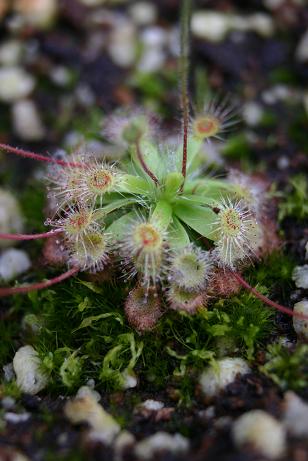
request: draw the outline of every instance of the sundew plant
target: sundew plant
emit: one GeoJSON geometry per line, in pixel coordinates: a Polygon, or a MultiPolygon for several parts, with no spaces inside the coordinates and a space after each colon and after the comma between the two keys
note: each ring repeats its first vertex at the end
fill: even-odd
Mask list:
{"type": "Polygon", "coordinates": [[[86,151],[79,151],[60,159],[37,154],[2,144],[0,147],[8,152],[49,163],[48,178],[48,201],[50,214],[45,223],[50,229],[45,233],[30,235],[0,234],[0,239],[25,240],[56,237],[55,244],[68,268],[66,272],[52,279],[32,285],[0,288],[0,297],[48,287],[80,272],[100,273],[104,271],[115,270],[123,276],[121,284],[131,280],[135,285],[125,301],[125,312],[128,320],[139,332],[152,329],[167,307],[192,314],[206,307],[212,299],[226,293],[232,281],[243,286],[266,303],[293,316],[292,311],[271,301],[251,287],[242,277],[241,271],[268,252],[270,247],[267,229],[269,223],[268,200],[264,183],[233,170],[223,179],[208,177],[204,172],[203,146],[214,138],[222,140],[225,133],[237,121],[234,106],[226,99],[205,98],[202,112],[192,113],[188,92],[188,82],[190,1],[183,1],[180,65],[182,128],[177,141],[171,145],[164,141],[163,133],[149,113],[138,110],[130,114],[111,117],[105,128],[105,136],[117,146],[125,147],[127,154],[115,163],[108,162],[103,155],[93,155],[86,151]]]}

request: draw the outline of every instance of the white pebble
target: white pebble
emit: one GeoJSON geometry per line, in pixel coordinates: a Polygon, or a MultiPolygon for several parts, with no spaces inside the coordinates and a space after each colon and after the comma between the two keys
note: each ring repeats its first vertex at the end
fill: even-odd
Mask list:
{"type": "Polygon", "coordinates": [[[147,399],[139,405],[138,404],[138,408],[142,408],[151,411],[157,411],[161,410],[164,406],[164,403],[160,401],[158,401],[151,399],[147,399]]]}
{"type": "Polygon", "coordinates": [[[13,424],[18,424],[27,421],[30,417],[30,413],[24,412],[26,413],[21,413],[19,414],[11,412],[8,412],[4,414],[4,417],[5,421],[6,421],[13,424]]]}
{"type": "Polygon", "coordinates": [[[308,264],[306,264],[302,266],[296,266],[293,271],[292,276],[293,281],[294,281],[297,288],[302,288],[307,289],[308,287],[308,264]]]}
{"type": "Polygon", "coordinates": [[[212,11],[199,11],[192,14],[191,27],[192,33],[197,37],[203,39],[209,40],[215,42],[219,42],[223,40],[229,30],[230,22],[227,15],[219,13],[212,11]]]}
{"type": "Polygon", "coordinates": [[[35,80],[32,75],[26,72],[23,68],[16,66],[12,66],[8,67],[4,67],[0,68],[0,100],[4,102],[10,103],[28,96],[34,88],[35,84],[35,80]]]}
{"type": "Polygon", "coordinates": [[[165,55],[161,49],[159,48],[152,47],[152,48],[145,49],[138,64],[138,71],[146,73],[155,72],[162,68],[165,62],[165,55]]]}
{"type": "Polygon", "coordinates": [[[22,54],[22,44],[20,41],[12,39],[2,43],[1,47],[0,48],[0,63],[5,66],[13,66],[17,64],[18,64],[22,54]]]}
{"type": "Polygon", "coordinates": [[[284,0],[263,0],[264,6],[265,6],[269,9],[273,10],[278,8],[286,1],[284,0]]]}
{"type": "Polygon", "coordinates": [[[138,383],[138,380],[136,375],[133,371],[129,371],[125,370],[124,371],[122,374],[123,379],[123,383],[122,387],[125,391],[125,389],[130,389],[136,387],[138,383]]]}
{"type": "MultiPolygon", "coordinates": [[[[308,338],[308,320],[303,319],[293,316],[293,325],[294,329],[299,337],[307,342],[308,338]]],[[[302,300],[294,305],[294,312],[308,316],[308,300],[302,300]]]]}
{"type": "Polygon", "coordinates": [[[50,72],[50,78],[52,82],[61,87],[65,87],[66,86],[70,83],[71,79],[70,73],[68,69],[66,67],[62,66],[57,66],[53,68],[52,68],[50,72]]]}
{"type": "Polygon", "coordinates": [[[156,21],[157,15],[157,9],[155,5],[155,4],[148,2],[144,1],[141,1],[134,3],[129,9],[132,20],[139,26],[143,26],[151,24],[156,21]]]}
{"type": "Polygon", "coordinates": [[[284,425],[291,434],[297,437],[308,437],[308,404],[304,402],[301,398],[291,391],[290,391],[285,394],[284,404],[285,403],[284,425]]]}
{"type": "Polygon", "coordinates": [[[76,396],[78,398],[82,398],[86,396],[89,396],[98,402],[99,402],[101,398],[100,394],[91,387],[88,385],[84,385],[86,386],[81,386],[78,390],[76,396]]]}
{"type": "Polygon", "coordinates": [[[247,125],[252,126],[257,126],[260,122],[262,118],[263,114],[263,110],[261,105],[257,103],[252,101],[253,102],[247,102],[243,107],[243,118],[247,125]]]}
{"type": "Polygon", "coordinates": [[[49,26],[52,22],[57,12],[58,5],[57,0],[15,0],[14,5],[14,10],[20,15],[23,25],[31,26],[40,28],[44,28],[49,26]]]}
{"type": "Polygon", "coordinates": [[[167,43],[168,39],[168,35],[166,31],[161,27],[157,26],[147,27],[142,33],[141,36],[141,41],[144,46],[148,48],[153,47],[158,48],[163,46],[167,43]]]}
{"type": "Polygon", "coordinates": [[[136,56],[136,40],[135,29],[134,25],[128,22],[120,21],[116,27],[113,30],[110,37],[110,42],[108,46],[108,51],[114,63],[121,67],[129,67],[135,62],[136,56]]]}
{"type": "Polygon", "coordinates": [[[283,425],[269,414],[261,410],[251,410],[238,418],[235,422],[232,429],[232,436],[235,444],[239,449],[248,446],[253,447],[256,451],[270,459],[275,459],[283,456],[286,446],[286,434],[283,425]]]}
{"type": "Polygon", "coordinates": [[[15,132],[20,139],[27,141],[38,141],[43,139],[45,135],[45,129],[36,106],[33,101],[29,100],[21,100],[13,104],[12,109],[13,127],[15,132]]]}
{"type": "Polygon", "coordinates": [[[204,370],[200,378],[200,383],[203,393],[207,396],[211,397],[218,394],[222,390],[228,385],[235,381],[236,377],[239,375],[244,375],[250,372],[250,369],[246,361],[240,358],[224,358],[216,362],[215,366],[210,366],[204,370]]]}
{"type": "Polygon", "coordinates": [[[165,451],[170,452],[174,454],[182,454],[187,452],[189,448],[189,440],[180,434],[176,434],[172,435],[168,433],[161,431],[140,441],[135,447],[135,453],[138,458],[142,460],[149,460],[157,453],[165,451]]]}
{"type": "Polygon", "coordinates": [[[14,279],[19,275],[27,271],[31,266],[31,262],[26,252],[22,250],[14,249],[7,249],[1,254],[0,259],[0,280],[6,281],[6,282],[10,281],[14,279]]]}
{"type": "Polygon", "coordinates": [[[304,34],[301,38],[297,46],[295,54],[297,60],[301,62],[304,62],[308,60],[308,29],[307,29],[304,34]]]}
{"type": "Polygon", "coordinates": [[[42,364],[38,354],[32,346],[28,345],[20,348],[15,354],[13,361],[13,365],[16,376],[16,382],[21,391],[28,394],[35,395],[47,386],[48,380],[46,376],[41,369],[42,364]]]}
{"type": "Polygon", "coordinates": [[[111,444],[120,431],[120,426],[109,413],[106,412],[103,408],[91,394],[89,394],[82,397],[77,397],[67,402],[64,409],[66,417],[74,424],[86,423],[90,426],[90,430],[88,433],[88,438],[92,440],[99,441],[108,445],[111,444]]]}
{"type": "Polygon", "coordinates": [[[114,461],[122,461],[124,451],[135,444],[135,438],[133,434],[128,431],[124,430],[120,432],[120,433],[116,438],[113,446],[114,452],[114,461]]]}
{"type": "MultiPolygon", "coordinates": [[[[0,233],[19,233],[23,231],[23,219],[20,208],[16,199],[10,192],[0,188],[0,233]]],[[[5,248],[11,246],[13,246],[16,242],[9,240],[0,239],[0,248],[5,248]]]]}
{"type": "MultiPolygon", "coordinates": [[[[253,30],[254,31],[260,35],[264,37],[270,37],[274,32],[274,23],[272,19],[269,15],[262,13],[256,13],[251,15],[247,18],[248,20],[247,24],[249,29],[253,30]]],[[[247,19],[243,17],[244,20],[247,19]]]]}
{"type": "Polygon", "coordinates": [[[14,407],[16,403],[15,399],[9,396],[5,396],[7,397],[3,397],[1,401],[2,408],[4,408],[6,410],[12,410],[14,407]]]}

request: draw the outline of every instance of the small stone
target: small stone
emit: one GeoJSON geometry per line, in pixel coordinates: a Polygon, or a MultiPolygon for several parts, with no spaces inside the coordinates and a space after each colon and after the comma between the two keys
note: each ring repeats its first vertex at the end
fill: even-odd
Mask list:
{"type": "Polygon", "coordinates": [[[34,88],[35,84],[35,80],[33,76],[26,72],[23,68],[16,66],[12,66],[8,67],[0,67],[0,100],[4,102],[9,103],[13,102],[28,96],[34,88]]]}
{"type": "Polygon", "coordinates": [[[23,23],[26,26],[30,26],[44,29],[45,28],[51,25],[52,22],[56,15],[58,6],[57,0],[14,0],[14,11],[20,15],[23,23]]]}
{"type": "Polygon", "coordinates": [[[306,264],[302,266],[296,266],[293,271],[292,276],[292,280],[294,281],[297,288],[301,288],[308,289],[308,264],[306,264]]]}
{"type": "Polygon", "coordinates": [[[269,414],[261,410],[251,410],[238,418],[233,425],[232,432],[233,441],[238,448],[249,447],[253,447],[257,452],[270,459],[275,459],[283,456],[286,446],[286,434],[283,425],[269,414]]]}
{"type": "Polygon", "coordinates": [[[308,404],[304,402],[301,398],[291,391],[290,391],[285,394],[284,402],[285,406],[285,412],[283,421],[285,426],[290,433],[291,434],[296,437],[308,437],[308,404]]]}
{"type": "Polygon", "coordinates": [[[2,398],[1,402],[2,408],[6,409],[4,410],[9,410],[13,409],[16,403],[15,399],[9,396],[5,396],[7,397],[2,398]]]}
{"type": "Polygon", "coordinates": [[[134,3],[129,9],[130,14],[134,23],[138,25],[139,26],[143,26],[151,24],[155,22],[157,18],[157,9],[155,5],[155,4],[148,2],[144,1],[141,1],[134,3]]]}
{"type": "Polygon", "coordinates": [[[65,415],[71,422],[73,424],[87,423],[90,427],[90,431],[88,433],[88,437],[92,440],[99,441],[107,445],[111,444],[120,431],[120,426],[109,413],[106,412],[93,396],[89,394],[82,397],[77,397],[67,402],[64,409],[65,415]]]}
{"type": "Polygon", "coordinates": [[[128,431],[124,430],[119,433],[119,434],[116,438],[113,446],[114,452],[114,460],[117,461],[122,461],[124,452],[135,444],[135,438],[133,434],[128,431]]]}
{"type": "Polygon", "coordinates": [[[31,266],[31,262],[26,252],[22,250],[14,249],[7,249],[1,254],[0,259],[0,280],[5,281],[10,281],[15,279],[19,275],[27,271],[31,266]]]}
{"type": "Polygon", "coordinates": [[[252,101],[253,102],[247,102],[243,107],[243,118],[247,125],[252,127],[257,126],[260,122],[262,118],[263,114],[263,110],[261,105],[257,103],[252,101]]]}
{"type": "Polygon", "coordinates": [[[219,42],[223,40],[229,30],[230,22],[227,15],[219,13],[212,11],[197,11],[192,15],[191,26],[192,33],[198,38],[204,39],[215,42],[219,42]]]}
{"type": "Polygon", "coordinates": [[[17,424],[22,423],[26,421],[30,418],[30,413],[21,413],[19,414],[11,412],[8,412],[4,414],[4,417],[5,421],[6,421],[13,424],[17,424]]]}
{"type": "Polygon", "coordinates": [[[38,141],[43,139],[46,132],[36,106],[33,101],[29,100],[21,100],[14,103],[12,107],[12,114],[14,131],[20,139],[27,141],[38,141]]]}
{"type": "MultiPolygon", "coordinates": [[[[23,231],[23,219],[19,205],[16,199],[10,192],[0,188],[0,233],[19,233],[23,231]]],[[[10,246],[13,246],[16,242],[9,240],[0,239],[0,248],[6,248],[10,246]]]]}
{"type": "Polygon", "coordinates": [[[61,87],[65,87],[69,84],[71,80],[71,76],[69,71],[66,67],[62,66],[57,66],[53,68],[52,68],[50,72],[50,78],[52,82],[61,87]]]}
{"type": "Polygon", "coordinates": [[[15,374],[13,366],[13,363],[8,363],[2,367],[4,375],[4,381],[6,382],[10,382],[14,380],[15,378],[15,374]]]}
{"type": "Polygon", "coordinates": [[[263,0],[264,6],[271,10],[273,10],[277,9],[283,5],[285,1],[286,0],[263,0]]]}
{"type": "Polygon", "coordinates": [[[136,35],[135,27],[130,23],[126,21],[120,21],[114,28],[111,34],[110,38],[110,42],[108,46],[108,51],[114,63],[121,67],[127,68],[131,66],[135,62],[136,56],[136,35]]]}
{"type": "Polygon", "coordinates": [[[137,444],[134,451],[137,457],[142,460],[148,460],[152,458],[156,453],[167,452],[174,454],[183,454],[187,452],[189,448],[189,440],[181,435],[177,433],[173,435],[162,431],[155,434],[144,439],[137,444]]]}
{"type": "Polygon", "coordinates": [[[145,46],[147,49],[152,48],[161,48],[167,43],[168,39],[168,35],[165,30],[161,27],[155,26],[154,26],[146,28],[142,33],[141,36],[141,41],[144,47],[145,46]]]}
{"type": "MultiPolygon", "coordinates": [[[[261,36],[265,37],[269,37],[273,34],[275,29],[274,27],[274,23],[272,19],[269,15],[262,13],[257,13],[250,15],[248,18],[248,24],[249,28],[257,33],[261,36]]],[[[243,17],[243,20],[247,19],[243,17]]]]}
{"type": "Polygon", "coordinates": [[[101,397],[99,393],[89,386],[87,385],[84,386],[81,386],[78,390],[76,396],[77,398],[81,398],[89,396],[95,400],[97,402],[101,401],[101,397]]]}
{"type": "Polygon", "coordinates": [[[157,411],[163,408],[164,407],[164,403],[160,401],[158,401],[151,399],[147,399],[147,400],[140,404],[138,407],[149,411],[157,411]]]}
{"type": "Polygon", "coordinates": [[[235,381],[236,377],[239,375],[244,375],[250,372],[250,369],[246,361],[240,358],[225,358],[220,360],[219,360],[213,365],[205,369],[200,378],[200,384],[203,392],[206,396],[211,397],[216,395],[228,385],[235,381]]]}
{"type": "Polygon", "coordinates": [[[141,72],[148,73],[155,72],[161,69],[163,66],[165,62],[165,55],[161,49],[154,47],[150,47],[152,48],[145,49],[141,58],[139,62],[138,63],[138,70],[141,72]]]}
{"type": "Polygon", "coordinates": [[[38,354],[32,346],[28,345],[20,348],[15,354],[13,361],[13,365],[16,376],[17,387],[18,386],[22,392],[27,393],[31,395],[35,395],[47,386],[48,380],[45,374],[41,370],[41,361],[38,354]]]}
{"type": "MultiPolygon", "coordinates": [[[[299,338],[305,340],[303,341],[308,341],[308,320],[303,319],[293,316],[293,326],[299,338]]],[[[294,305],[294,312],[299,314],[303,314],[308,317],[308,300],[302,300],[294,305]]]]}
{"type": "Polygon", "coordinates": [[[0,64],[6,66],[12,66],[17,65],[21,57],[22,53],[22,43],[18,40],[16,40],[12,39],[2,43],[0,47],[0,64]]]}
{"type": "Polygon", "coordinates": [[[130,389],[136,387],[138,383],[138,380],[136,374],[131,370],[124,370],[123,374],[122,372],[123,381],[122,385],[122,389],[127,390],[125,389],[130,389]]]}
{"type": "Polygon", "coordinates": [[[297,46],[295,54],[296,58],[299,62],[303,62],[308,61],[308,29],[307,29],[301,38],[297,46]]]}

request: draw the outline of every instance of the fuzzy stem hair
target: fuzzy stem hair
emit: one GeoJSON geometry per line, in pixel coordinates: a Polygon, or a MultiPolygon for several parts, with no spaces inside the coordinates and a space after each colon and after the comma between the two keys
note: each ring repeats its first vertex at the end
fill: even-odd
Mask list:
{"type": "Polygon", "coordinates": [[[73,267],[64,273],[46,281],[42,282],[35,283],[30,285],[17,287],[8,287],[0,288],[0,297],[4,297],[13,295],[18,294],[23,294],[34,291],[39,290],[45,289],[51,286],[59,283],[75,275],[79,272],[79,267],[73,267]]]}
{"type": "MultiPolygon", "coordinates": [[[[182,166],[182,173],[185,182],[187,166],[187,151],[188,137],[189,115],[189,106],[188,83],[189,59],[189,38],[191,14],[191,6],[192,0],[183,0],[181,16],[181,45],[180,64],[179,68],[181,85],[181,95],[180,93],[181,101],[182,118],[183,130],[183,143],[182,166]]],[[[183,191],[184,183],[181,188],[183,191]]]]}
{"type": "Polygon", "coordinates": [[[6,240],[23,241],[30,240],[34,240],[44,238],[48,238],[52,237],[57,234],[62,232],[62,229],[56,229],[44,233],[32,234],[18,234],[0,233],[0,239],[6,240]]]}
{"type": "Polygon", "coordinates": [[[293,311],[293,310],[279,304],[271,300],[257,291],[255,288],[248,284],[248,283],[239,273],[233,272],[233,274],[237,281],[246,289],[251,292],[254,296],[262,301],[269,306],[274,308],[281,312],[294,317],[304,320],[308,320],[308,316],[293,311]]]}
{"type": "Polygon", "coordinates": [[[69,162],[59,159],[54,159],[56,158],[46,156],[41,154],[37,154],[33,152],[24,150],[19,148],[16,148],[6,144],[0,143],[0,149],[1,149],[7,152],[26,158],[32,159],[38,161],[50,163],[55,164],[62,166],[77,167],[82,168],[86,167],[86,164],[81,163],[77,162],[69,162]]]}

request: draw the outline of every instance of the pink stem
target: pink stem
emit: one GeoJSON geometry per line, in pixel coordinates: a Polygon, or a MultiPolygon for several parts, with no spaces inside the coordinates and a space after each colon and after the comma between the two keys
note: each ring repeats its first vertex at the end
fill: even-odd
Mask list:
{"type": "Polygon", "coordinates": [[[44,289],[61,282],[70,277],[73,276],[79,272],[79,268],[73,266],[73,268],[62,274],[52,279],[42,282],[35,283],[27,286],[15,287],[10,287],[0,288],[0,297],[10,296],[11,295],[28,293],[29,292],[44,289]]]}
{"type": "Polygon", "coordinates": [[[63,166],[75,167],[84,168],[86,165],[78,162],[69,162],[51,157],[46,156],[39,154],[38,154],[18,148],[15,148],[6,144],[4,144],[0,143],[0,149],[2,149],[6,151],[23,157],[28,158],[35,160],[40,161],[56,164],[63,166]]]}
{"type": "Polygon", "coordinates": [[[242,278],[240,274],[233,272],[234,277],[235,277],[240,284],[246,289],[250,291],[255,296],[266,304],[288,315],[296,317],[303,320],[308,320],[308,316],[305,315],[300,313],[294,312],[293,310],[279,304],[271,300],[257,291],[256,289],[251,286],[242,278]]]}
{"type": "Polygon", "coordinates": [[[35,234],[16,234],[0,233],[0,241],[1,239],[8,240],[14,240],[19,241],[32,240],[52,237],[57,234],[62,232],[62,230],[60,229],[56,229],[48,232],[35,234]]]}

